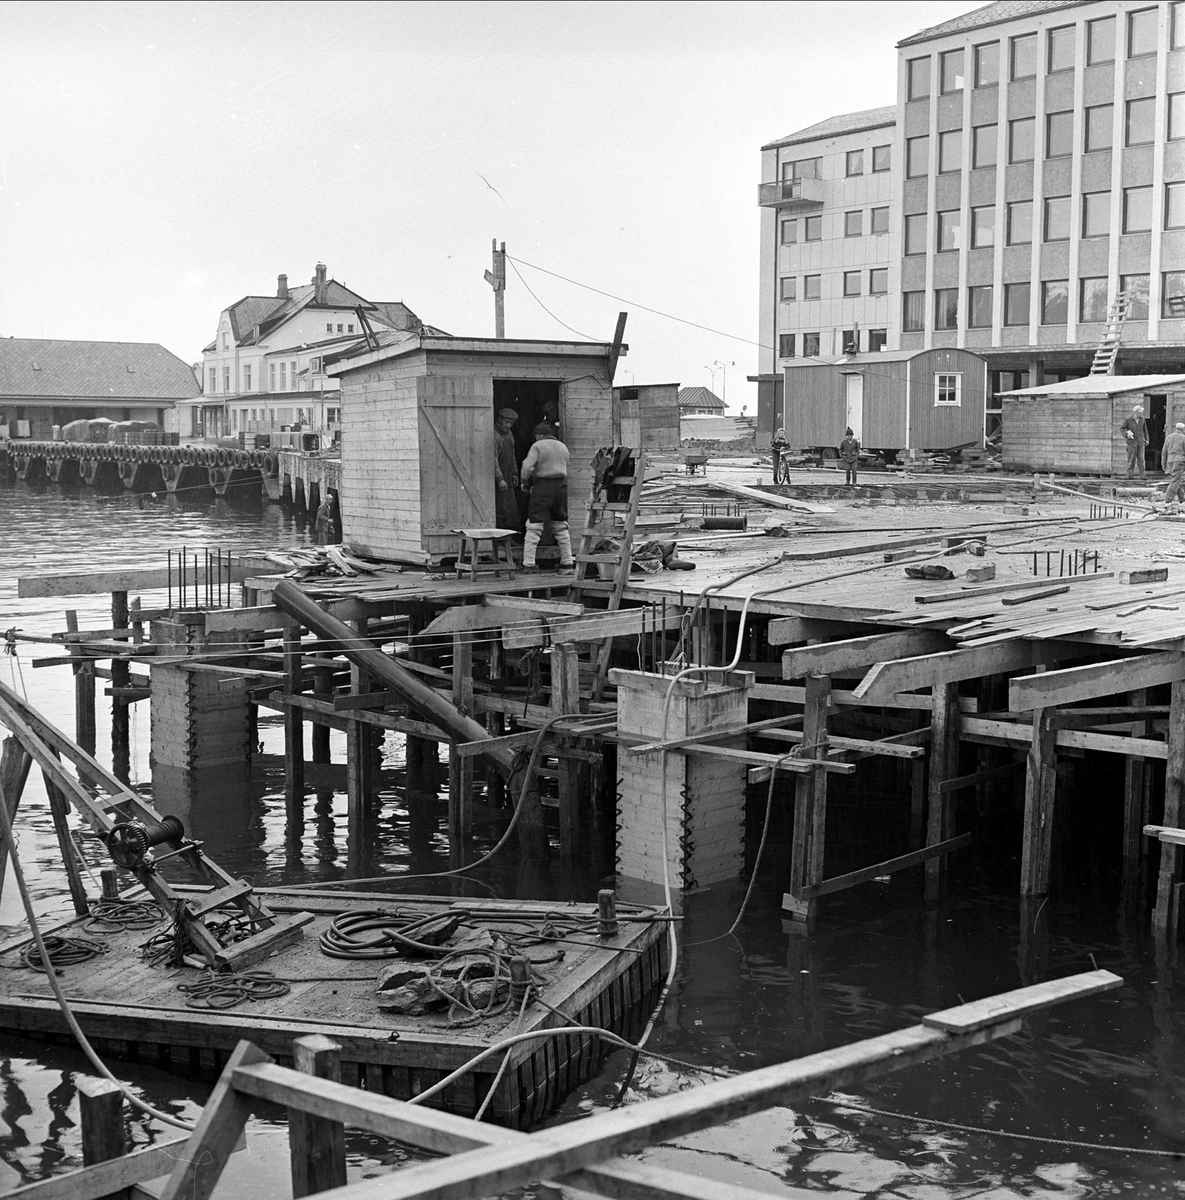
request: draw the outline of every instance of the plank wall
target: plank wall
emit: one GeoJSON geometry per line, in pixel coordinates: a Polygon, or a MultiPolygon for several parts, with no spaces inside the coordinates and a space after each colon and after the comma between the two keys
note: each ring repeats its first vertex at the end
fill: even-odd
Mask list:
{"type": "MultiPolygon", "coordinates": [[[[1002,451],[1005,470],[1095,473],[1105,475],[1125,471],[1126,453],[1119,425],[1122,418],[1113,418],[1114,402],[1107,398],[1059,398],[1040,397],[1004,397],[1002,403],[1002,451]]],[[[1130,396],[1123,399],[1130,410],[1130,396]]]]}
{"type": "Polygon", "coordinates": [[[844,395],[842,378],[829,363],[788,368],[785,373],[785,429],[791,447],[838,446],[843,437],[844,423],[844,395]]]}
{"type": "Polygon", "coordinates": [[[969,351],[957,349],[935,349],[920,353],[909,360],[910,427],[909,432],[909,447],[924,450],[939,450],[972,442],[982,444],[984,433],[984,417],[987,389],[987,365],[984,359],[969,351]],[[962,373],[961,405],[956,406],[935,405],[935,374],[952,372],[962,373]]]}
{"type": "MultiPolygon", "coordinates": [[[[889,360],[880,363],[861,364],[860,370],[864,377],[863,392],[863,413],[861,445],[870,449],[900,450],[906,446],[906,404],[909,361],[889,360]]],[[[844,413],[842,398],[839,416],[841,426],[844,413]]]]}

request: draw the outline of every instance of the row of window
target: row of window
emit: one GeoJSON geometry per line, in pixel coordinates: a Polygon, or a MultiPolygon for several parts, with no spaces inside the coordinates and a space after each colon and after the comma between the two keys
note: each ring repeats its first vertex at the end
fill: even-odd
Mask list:
{"type": "MultiPolygon", "coordinates": [[[[355,332],[355,323],[348,323],[343,331],[343,323],[336,323],[336,334],[342,334],[344,332],[351,334],[355,332]]],[[[326,323],[326,332],[332,334],[335,332],[334,323],[326,323]]]]}
{"type": "MultiPolygon", "coordinates": [[[[298,362],[294,361],[268,362],[268,392],[295,390],[300,390],[298,379],[298,362]]],[[[254,389],[253,364],[246,363],[241,366],[241,392],[249,392],[254,389]]],[[[208,370],[208,393],[218,392],[218,369],[211,366],[208,370]]],[[[231,368],[228,364],[222,368],[222,392],[227,393],[232,392],[231,381],[231,368]]],[[[321,358],[315,358],[310,361],[310,371],[317,374],[320,370],[321,358]]]]}
{"type": "MultiPolygon", "coordinates": [[[[847,152],[845,159],[845,173],[848,178],[865,174],[866,162],[872,173],[888,172],[891,167],[891,145],[877,145],[867,151],[862,149],[847,152]]],[[[801,179],[822,179],[822,157],[805,158],[781,163],[781,178],[783,182],[801,179]]]]}
{"type": "MultiPolygon", "coordinates": [[[[868,229],[871,234],[884,234],[889,232],[889,206],[871,208],[869,212],[868,229]]],[[[863,210],[852,210],[844,213],[844,237],[863,237],[865,222],[863,210]]],[[[802,220],[802,241],[822,241],[822,214],[806,216],[802,220]]],[[[780,222],[780,241],[782,245],[794,244],[799,241],[799,219],[786,218],[780,222]]]]}
{"type": "MultiPolygon", "coordinates": [[[[855,297],[864,294],[862,289],[864,272],[860,270],[843,271],[842,296],[855,297]]],[[[888,294],[888,268],[873,268],[868,271],[868,295],[888,294]]],[[[821,300],[822,274],[811,274],[802,276],[801,300],[821,300]]],[[[779,300],[791,302],[799,299],[797,276],[781,277],[779,284],[779,300]]]]}
{"type": "MultiPolygon", "coordinates": [[[[1136,58],[1157,53],[1158,8],[1150,7],[1126,13],[1125,44],[1127,58],[1136,58]]],[[[1112,62],[1116,59],[1117,18],[1113,14],[1086,22],[1086,61],[1088,65],[1112,62]]],[[[1071,24],[1050,29],[1045,33],[1045,70],[1048,74],[1073,70],[1075,63],[1076,28],[1071,24]]],[[[1012,81],[1036,77],[1039,63],[1039,34],[1034,32],[1013,37],[1008,40],[1008,77],[1012,81]]],[[[979,88],[999,85],[1001,43],[996,41],[973,46],[970,53],[973,86],[979,88]]],[[[964,90],[966,75],[965,50],[958,48],[938,54],[938,82],[940,95],[964,90]]],[[[914,100],[929,97],[932,91],[932,59],[928,56],[907,61],[907,99],[914,100]]],[[[1170,50],[1185,47],[1185,17],[1179,0],[1171,5],[1170,50]]]]}
{"type": "MultiPolygon", "coordinates": [[[[956,251],[967,245],[973,249],[994,246],[997,238],[997,212],[995,204],[970,208],[969,241],[963,239],[963,215],[961,210],[943,210],[936,214],[936,247],[937,252],[956,251]]],[[[1123,233],[1151,232],[1153,215],[1153,187],[1123,188],[1121,229],[1123,233]]],[[[1110,233],[1112,192],[1083,193],[1078,228],[1080,238],[1106,237],[1110,233]]],[[[1073,217],[1071,196],[1057,196],[1044,199],[1041,228],[1042,242],[1068,241],[1072,237],[1073,217]]],[[[1031,244],[1033,238],[1033,201],[1007,203],[1005,237],[1007,245],[1031,244]]],[[[1164,184],[1164,229],[1185,229],[1185,181],[1164,184]]],[[[904,254],[909,255],[926,254],[928,246],[928,214],[909,214],[904,219],[904,254]]]]}
{"type": "MultiPolygon", "coordinates": [[[[821,352],[821,332],[808,332],[800,334],[789,333],[779,334],[779,357],[784,358],[794,358],[801,338],[801,356],[805,358],[818,358],[821,352]]],[[[887,328],[873,328],[866,331],[865,349],[869,352],[879,352],[887,343],[887,328]]],[[[841,343],[844,353],[859,353],[861,349],[861,330],[856,328],[841,331],[841,343]]]]}
{"type": "MultiPolygon", "coordinates": [[[[273,424],[280,422],[287,424],[297,423],[303,424],[313,419],[312,409],[296,408],[260,408],[231,409],[232,417],[241,424],[267,422],[273,424]]],[[[340,407],[326,407],[325,412],[326,423],[332,425],[340,423],[340,407]]]]}
{"type": "MultiPolygon", "coordinates": [[[[1108,319],[1110,300],[1107,277],[1084,277],[1077,280],[1077,321],[1084,323],[1102,323],[1108,319]]],[[[1040,324],[1045,325],[1063,325],[1068,323],[1071,293],[1070,280],[1044,280],[1039,284],[1040,324]]],[[[1029,326],[1033,286],[1027,282],[1004,284],[1002,320],[1004,326],[1029,326]]],[[[993,315],[994,289],[990,284],[966,288],[965,327],[970,328],[991,328],[993,315]]],[[[1185,314],[1185,271],[1162,273],[1161,317],[1178,319],[1185,314]]],[[[1130,297],[1129,320],[1147,320],[1149,315],[1149,274],[1119,276],[1119,289],[1130,297]]],[[[959,288],[943,288],[934,290],[934,329],[953,330],[960,326],[959,288]]],[[[922,291],[903,292],[902,326],[903,332],[923,332],[925,323],[926,293],[922,291]]]]}

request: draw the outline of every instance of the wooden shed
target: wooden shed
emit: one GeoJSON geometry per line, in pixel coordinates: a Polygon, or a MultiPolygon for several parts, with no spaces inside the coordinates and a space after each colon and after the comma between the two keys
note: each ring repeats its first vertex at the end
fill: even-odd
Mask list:
{"type": "Polygon", "coordinates": [[[1048,471],[1122,476],[1126,473],[1126,447],[1121,425],[1138,404],[1147,420],[1149,439],[1145,466],[1151,470],[1160,470],[1159,453],[1166,431],[1178,420],[1185,420],[1185,375],[1091,375],[1007,393],[1002,396],[1002,454],[1005,470],[1048,471]]]}
{"type": "Polygon", "coordinates": [[[804,448],[837,447],[850,425],[865,448],[886,451],[910,449],[933,451],[982,442],[987,391],[987,363],[980,355],[961,349],[935,349],[916,352],[880,352],[849,355],[833,363],[805,361],[785,367],[784,426],[791,446],[804,448]]]}
{"type": "Polygon", "coordinates": [[[569,503],[573,526],[578,528],[592,482],[591,462],[598,448],[621,443],[621,421],[614,409],[610,344],[473,338],[414,333],[339,361],[328,368],[341,382],[343,542],[375,557],[429,565],[456,554],[457,540],[451,529],[496,526],[494,414],[508,406],[521,414],[514,426],[517,459],[521,463],[532,443],[534,426],[546,417],[558,422],[560,436],[570,450],[569,503]]]}

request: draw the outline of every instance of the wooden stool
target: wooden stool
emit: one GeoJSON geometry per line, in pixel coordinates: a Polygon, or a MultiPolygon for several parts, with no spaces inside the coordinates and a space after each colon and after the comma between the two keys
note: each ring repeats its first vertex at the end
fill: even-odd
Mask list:
{"type": "Polygon", "coordinates": [[[475,582],[479,574],[492,574],[499,577],[504,571],[511,579],[516,578],[515,564],[512,554],[511,539],[517,536],[517,531],[503,528],[472,528],[451,530],[459,536],[459,547],[456,568],[456,578],[461,579],[467,574],[475,582]],[[481,547],[482,542],[489,542],[489,554],[483,555],[481,547]]]}

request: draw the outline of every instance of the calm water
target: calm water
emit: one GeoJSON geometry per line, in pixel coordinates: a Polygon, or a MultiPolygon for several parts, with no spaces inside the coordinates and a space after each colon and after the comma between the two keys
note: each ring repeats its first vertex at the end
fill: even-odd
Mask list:
{"type": "MultiPolygon", "coordinates": [[[[1116,1146],[1185,1152],[1185,1021],[1179,1001],[1185,982],[1175,949],[1149,937],[1146,914],[1118,892],[1118,780],[1081,772],[1070,780],[1075,819],[1054,863],[1059,893],[1042,904],[1021,907],[1016,895],[1017,820],[1009,809],[979,814],[976,855],[962,855],[944,899],[926,906],[913,874],[827,899],[816,935],[808,938],[782,921],[779,906],[787,869],[786,797],[781,797],[749,913],[736,937],[691,947],[729,928],[742,897],[739,884],[687,898],[680,974],[649,1046],[702,1066],[750,1069],[913,1024],[922,1014],[987,994],[1100,965],[1125,977],[1124,990],[1038,1017],[1017,1037],[790,1110],[780,1109],[646,1153],[645,1161],[788,1195],[907,1197],[1084,1197],[1185,1194],[1182,1159],[1115,1153],[1116,1146]]],[[[201,491],[173,503],[0,483],[7,530],[0,542],[0,626],[44,635],[63,627],[62,608],[72,603],[83,629],[108,627],[107,597],[20,602],[15,582],[22,574],[162,563],[169,547],[281,547],[309,540],[304,515],[249,501],[217,502],[201,491]]],[[[340,769],[318,776],[299,845],[285,842],[279,724],[261,713],[262,754],[250,778],[226,778],[195,796],[174,778],[156,780],[162,808],[186,805],[192,829],[226,867],[265,883],[341,877],[349,868],[340,769]]],[[[0,1189],[78,1165],[80,1152],[74,1077],[87,1068],[80,1052],[5,1036],[0,1042],[0,1189]]],[[[373,843],[379,861],[425,871],[448,865],[440,826],[410,836],[399,788],[402,747],[394,737],[384,747],[387,783],[373,843]]],[[[851,862],[828,862],[829,875],[875,859],[899,832],[901,800],[838,786],[831,819],[854,831],[851,862]]],[[[19,849],[40,905],[64,913],[62,874],[43,793],[34,777],[18,818],[19,849]]],[[[287,1196],[287,1153],[282,1112],[256,1119],[248,1153],[234,1156],[226,1195],[287,1196]]],[[[0,659],[0,680],[15,686],[62,727],[73,728],[70,671],[33,665],[55,648],[22,644],[18,656],[0,659]]],[[[576,876],[556,868],[522,875],[511,858],[478,885],[498,892],[592,899],[598,882],[595,863],[576,876]]],[[[205,1095],[203,1086],[116,1063],[113,1069],[155,1103],[192,1118],[205,1095]]],[[[613,1102],[624,1065],[619,1054],[563,1107],[560,1120],[596,1112],[613,1102]]],[[[349,1136],[351,1178],[380,1173],[403,1160],[402,1152],[371,1137],[349,1136]]],[[[659,1096],[706,1078],[680,1066],[642,1065],[634,1096],[659,1096]]],[[[148,712],[133,706],[132,782],[150,791],[148,712]]],[[[17,932],[23,923],[12,882],[0,900],[0,936],[17,932]]],[[[150,1119],[135,1117],[131,1129],[139,1144],[169,1133],[150,1119]]],[[[109,762],[109,724],[100,704],[99,757],[109,762]]],[[[80,831],[87,856],[97,872],[102,848],[80,831]]],[[[750,830],[760,831],[763,795],[751,804],[750,830]]],[[[558,1190],[537,1186],[519,1194],[554,1195],[558,1190]]],[[[345,747],[334,734],[334,757],[342,762],[345,747]]]]}

